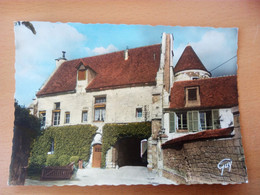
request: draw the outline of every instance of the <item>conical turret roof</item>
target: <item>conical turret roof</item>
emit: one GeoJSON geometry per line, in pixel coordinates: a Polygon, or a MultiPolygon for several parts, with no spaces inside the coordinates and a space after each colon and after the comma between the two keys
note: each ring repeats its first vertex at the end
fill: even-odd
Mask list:
{"type": "Polygon", "coordinates": [[[203,70],[208,72],[208,71],[203,64],[193,49],[189,44],[184,50],[174,69],[175,74],[176,73],[181,71],[190,70],[203,70]]]}

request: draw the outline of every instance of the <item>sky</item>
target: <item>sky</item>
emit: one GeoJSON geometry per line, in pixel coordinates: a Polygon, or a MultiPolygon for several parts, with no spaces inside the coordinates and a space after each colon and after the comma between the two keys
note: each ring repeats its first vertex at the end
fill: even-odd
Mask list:
{"type": "Polygon", "coordinates": [[[161,43],[161,37],[163,32],[169,33],[173,34],[174,40],[174,53],[173,64],[175,66],[184,49],[188,44],[191,45],[206,68],[211,72],[213,77],[236,74],[237,68],[237,44],[238,28],[232,28],[191,27],[171,26],[130,25],[98,24],[64,23],[37,22],[31,22],[36,30],[36,36],[29,29],[22,25],[14,25],[15,37],[16,56],[15,64],[16,74],[15,72],[16,86],[15,97],[21,105],[29,106],[36,93],[49,77],[55,69],[56,65],[55,59],[62,57],[62,51],[66,51],[66,58],[69,60],[103,54],[123,50],[127,47],[130,49],[149,45],[161,43]],[[221,66],[215,70],[213,69],[221,65],[221,66]]]}

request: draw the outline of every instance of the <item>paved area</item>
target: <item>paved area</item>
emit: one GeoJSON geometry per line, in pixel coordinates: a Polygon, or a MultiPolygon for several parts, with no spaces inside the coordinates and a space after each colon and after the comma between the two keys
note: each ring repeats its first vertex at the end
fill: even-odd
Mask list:
{"type": "Polygon", "coordinates": [[[79,169],[76,174],[71,180],[47,181],[40,181],[36,180],[26,179],[25,185],[38,185],[51,186],[55,185],[59,186],[68,185],[91,186],[96,185],[147,185],[172,184],[176,184],[174,182],[163,177],[158,176],[156,173],[149,172],[146,167],[136,166],[127,166],[117,169],[105,169],[93,168],[79,169]]]}

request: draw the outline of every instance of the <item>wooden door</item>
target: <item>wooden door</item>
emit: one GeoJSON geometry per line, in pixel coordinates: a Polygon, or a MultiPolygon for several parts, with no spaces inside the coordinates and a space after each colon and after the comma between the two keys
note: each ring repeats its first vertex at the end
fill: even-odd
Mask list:
{"type": "Polygon", "coordinates": [[[93,146],[93,156],[92,163],[92,167],[99,168],[101,167],[101,159],[102,145],[100,144],[96,144],[98,145],[93,146]]]}

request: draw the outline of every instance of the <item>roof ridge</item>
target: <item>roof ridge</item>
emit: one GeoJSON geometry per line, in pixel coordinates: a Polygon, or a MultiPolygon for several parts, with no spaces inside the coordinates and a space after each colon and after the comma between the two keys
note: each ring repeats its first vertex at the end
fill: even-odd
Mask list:
{"type": "MultiPolygon", "coordinates": [[[[86,57],[78,58],[65,61],[67,62],[79,60],[82,60],[88,58],[96,57],[99,56],[103,56],[115,53],[118,53],[126,50],[118,50],[120,51],[116,51],[108,53],[107,53],[96,55],[94,55],[86,57]]],[[[143,46],[134,48],[130,49],[132,48],[129,48],[127,49],[131,51],[132,50],[144,48],[149,47],[161,45],[161,43],[157,43],[159,44],[155,44],[143,46]]]]}

